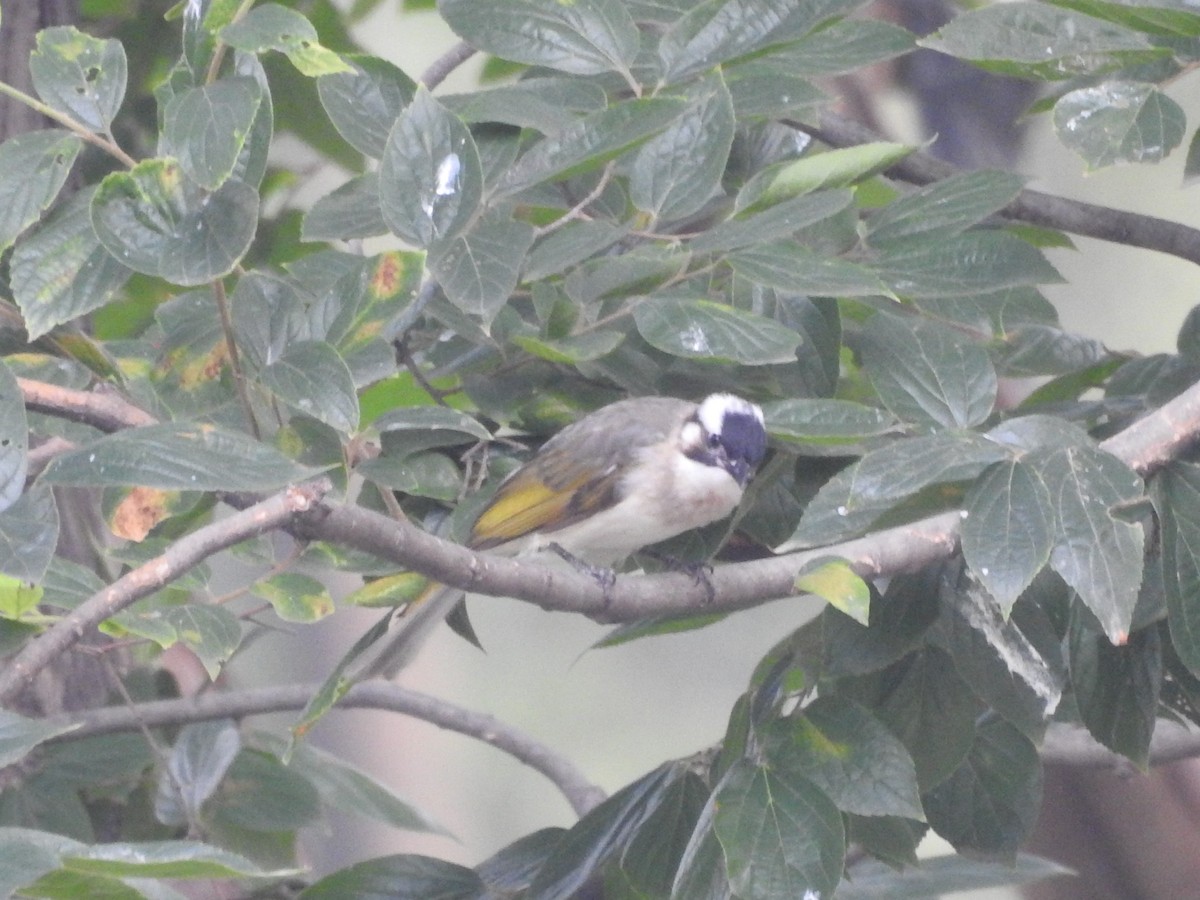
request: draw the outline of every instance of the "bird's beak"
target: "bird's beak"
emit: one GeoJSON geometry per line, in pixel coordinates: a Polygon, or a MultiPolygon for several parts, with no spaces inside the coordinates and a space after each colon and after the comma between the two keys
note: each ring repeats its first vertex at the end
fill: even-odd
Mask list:
{"type": "Polygon", "coordinates": [[[725,466],[726,470],[735,480],[739,485],[744,488],[751,478],[753,473],[746,461],[734,459],[726,461],[725,466]]]}

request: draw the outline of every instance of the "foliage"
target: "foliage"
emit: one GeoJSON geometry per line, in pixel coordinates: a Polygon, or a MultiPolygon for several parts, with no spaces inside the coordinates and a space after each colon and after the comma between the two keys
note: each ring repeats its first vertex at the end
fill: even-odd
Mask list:
{"type": "MultiPolygon", "coordinates": [[[[915,188],[890,175],[914,150],[886,142],[831,148],[809,136],[827,103],[827,79],[915,51],[918,41],[899,27],[853,16],[862,0],[440,0],[439,13],[473,48],[517,64],[515,77],[463,95],[437,92],[389,62],[356,51],[333,7],[190,1],[159,31],[178,43],[164,64],[161,44],[47,28],[30,62],[40,107],[55,124],[0,144],[0,249],[7,249],[3,289],[28,333],[6,330],[0,381],[0,641],[23,661],[123,571],[141,577],[222,528],[219,503],[243,508],[282,486],[324,475],[335,485],[330,500],[398,514],[435,531],[464,494],[461,454],[509,429],[535,441],[585,411],[629,393],[694,397],[730,389],[764,404],[774,451],[739,514],[739,545],[785,553],[837,544],[940,512],[961,510],[961,552],[869,590],[841,563],[795,566],[796,589],[818,593],[832,605],[782,640],[757,668],[718,748],[664,764],[584,813],[575,827],[531,834],[472,869],[414,855],[365,861],[309,886],[304,896],[572,897],[589,882],[614,897],[898,897],[1045,876],[1055,867],[1018,854],[1040,804],[1040,745],[1051,722],[1081,723],[1100,743],[1144,767],[1159,716],[1193,717],[1200,652],[1198,472],[1186,456],[1151,471],[1103,442],[1181,393],[1197,377],[1196,315],[1182,326],[1178,354],[1131,359],[1062,329],[1037,287],[1060,279],[1040,250],[1064,236],[1019,222],[1020,179],[1003,172],[966,172],[915,188]],[[92,486],[113,534],[112,572],[96,574],[55,554],[60,516],[52,486],[92,486]],[[268,152],[285,129],[352,174],[304,211],[284,203],[297,176],[268,152]],[[917,843],[932,829],[964,855],[915,870],[917,843]],[[1045,383],[1015,408],[997,406],[1002,380],[1035,375],[1045,383]],[[95,411],[115,395],[145,418],[115,423],[95,411]],[[857,863],[843,879],[850,844],[895,869],[857,863]],[[58,200],[73,165],[86,184],[58,200]]],[[[0,878],[23,896],[167,896],[155,879],[237,878],[261,885],[295,877],[294,836],[329,807],[351,808],[399,828],[434,827],[363,773],[308,747],[233,724],[241,709],[152,724],[153,748],[136,732],[72,738],[75,718],[3,715],[0,878]]],[[[1161,90],[1200,56],[1200,17],[1183,3],[1057,2],[984,4],[919,43],[990,69],[1047,83],[1040,107],[1089,166],[1160,160],[1184,141],[1185,115],[1161,90]]],[[[136,704],[171,695],[147,675],[161,649],[183,644],[214,677],[270,621],[255,611],[264,601],[296,628],[335,612],[316,572],[337,567],[368,577],[362,601],[389,606],[414,592],[355,540],[278,550],[249,533],[213,544],[102,624],[141,649],[125,688],[136,704]],[[217,602],[208,586],[221,552],[255,560],[262,578],[217,602]]],[[[622,641],[711,621],[641,621],[622,641]]],[[[318,696],[319,713],[349,686],[329,683],[318,696]]],[[[727,538],[725,525],[702,534],[705,553],[727,538]]],[[[153,14],[130,3],[128,33],[153,14]]]]}

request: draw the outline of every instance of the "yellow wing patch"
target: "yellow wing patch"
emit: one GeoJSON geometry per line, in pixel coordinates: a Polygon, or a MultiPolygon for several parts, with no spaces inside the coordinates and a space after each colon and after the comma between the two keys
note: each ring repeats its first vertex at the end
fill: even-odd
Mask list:
{"type": "MultiPolygon", "coordinates": [[[[500,488],[492,502],[479,517],[472,529],[470,545],[477,549],[488,549],[539,531],[548,532],[563,528],[608,506],[615,502],[616,475],[611,469],[596,478],[595,473],[582,472],[559,487],[552,486],[531,471],[520,471],[500,488]]],[[[561,477],[550,477],[549,481],[562,482],[561,477]]]]}

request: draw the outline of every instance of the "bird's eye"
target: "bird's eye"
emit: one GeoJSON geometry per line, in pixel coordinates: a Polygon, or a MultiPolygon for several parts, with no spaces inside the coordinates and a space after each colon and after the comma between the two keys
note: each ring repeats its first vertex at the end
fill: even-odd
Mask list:
{"type": "Polygon", "coordinates": [[[721,446],[721,437],[719,433],[713,433],[708,436],[708,445],[712,448],[717,448],[721,446]]]}

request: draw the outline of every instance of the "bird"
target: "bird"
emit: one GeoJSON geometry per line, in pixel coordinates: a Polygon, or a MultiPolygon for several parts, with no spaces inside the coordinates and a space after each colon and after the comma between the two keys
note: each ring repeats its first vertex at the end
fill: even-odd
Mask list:
{"type": "MultiPolygon", "coordinates": [[[[730,516],[766,453],[767,437],[762,410],[755,404],[731,393],[712,393],[699,402],[648,395],[613,402],[588,414],[547,440],[531,459],[506,478],[475,520],[466,543],[472,549],[513,556],[550,550],[594,572],[623,560],[645,547],[730,516]]],[[[351,680],[393,676],[412,660],[426,636],[457,604],[463,592],[436,584],[427,594],[405,607],[400,626],[378,654],[351,680]]]]}

